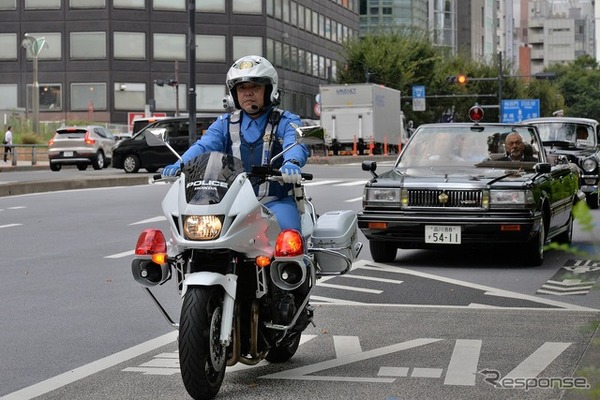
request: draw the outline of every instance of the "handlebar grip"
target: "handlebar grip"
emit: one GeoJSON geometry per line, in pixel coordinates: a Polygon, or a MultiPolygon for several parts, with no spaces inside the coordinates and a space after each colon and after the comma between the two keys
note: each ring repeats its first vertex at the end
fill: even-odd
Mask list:
{"type": "Polygon", "coordinates": [[[301,173],[301,177],[306,180],[312,180],[313,178],[313,174],[309,173],[301,173]]]}
{"type": "Polygon", "coordinates": [[[152,176],[153,181],[156,181],[162,179],[162,175],[160,174],[156,174],[152,176]]]}

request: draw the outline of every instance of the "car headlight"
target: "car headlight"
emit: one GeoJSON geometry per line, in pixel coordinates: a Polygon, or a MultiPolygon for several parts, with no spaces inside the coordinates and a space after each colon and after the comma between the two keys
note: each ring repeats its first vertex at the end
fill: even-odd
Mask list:
{"type": "Polygon", "coordinates": [[[598,164],[597,163],[595,159],[591,158],[585,158],[587,159],[583,160],[582,165],[583,170],[587,172],[594,172],[596,169],[598,164]]]}
{"type": "Polygon", "coordinates": [[[522,205],[529,205],[534,203],[534,197],[532,191],[528,190],[490,190],[490,196],[489,201],[491,206],[505,205],[509,206],[522,205]]]}
{"type": "Polygon", "coordinates": [[[376,188],[370,187],[365,189],[363,199],[368,203],[388,203],[383,205],[398,205],[400,198],[400,188],[376,188]]]}
{"type": "Polygon", "coordinates": [[[209,215],[192,215],[188,216],[184,216],[183,224],[184,234],[185,238],[191,240],[209,240],[217,238],[220,234],[222,229],[222,217],[209,215]]]}

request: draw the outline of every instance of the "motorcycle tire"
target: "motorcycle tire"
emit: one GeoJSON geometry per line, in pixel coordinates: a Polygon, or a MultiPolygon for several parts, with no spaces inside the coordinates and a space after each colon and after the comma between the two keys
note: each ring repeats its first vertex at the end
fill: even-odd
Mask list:
{"type": "Polygon", "coordinates": [[[266,356],[266,360],[272,363],[281,363],[289,360],[296,352],[299,346],[301,338],[301,333],[295,333],[293,337],[284,339],[279,346],[273,347],[269,350],[266,356]]]}
{"type": "Polygon", "coordinates": [[[224,378],[227,361],[227,349],[219,343],[223,298],[223,288],[216,286],[210,287],[189,287],[185,294],[180,318],[179,335],[179,356],[182,380],[187,391],[192,398],[196,400],[214,398],[218,393],[224,378]]]}

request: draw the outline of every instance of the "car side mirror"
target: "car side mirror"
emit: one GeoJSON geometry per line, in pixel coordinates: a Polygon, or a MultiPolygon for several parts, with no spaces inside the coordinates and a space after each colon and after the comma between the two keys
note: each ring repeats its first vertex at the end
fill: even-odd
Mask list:
{"type": "Polygon", "coordinates": [[[535,171],[538,173],[547,173],[551,172],[551,164],[549,163],[539,163],[535,165],[535,171]]]}
{"type": "Polygon", "coordinates": [[[144,131],[145,140],[149,146],[165,146],[166,140],[166,128],[151,128],[144,131]]]}

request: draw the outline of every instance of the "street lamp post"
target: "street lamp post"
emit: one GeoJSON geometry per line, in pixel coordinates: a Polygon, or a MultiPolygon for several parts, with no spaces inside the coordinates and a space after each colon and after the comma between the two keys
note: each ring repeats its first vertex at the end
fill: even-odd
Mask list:
{"type": "Polygon", "coordinates": [[[33,79],[32,98],[33,124],[32,128],[35,133],[39,133],[39,91],[38,68],[38,58],[43,48],[47,45],[44,37],[37,38],[25,33],[24,38],[22,42],[22,46],[31,52],[33,61],[33,79]]]}

